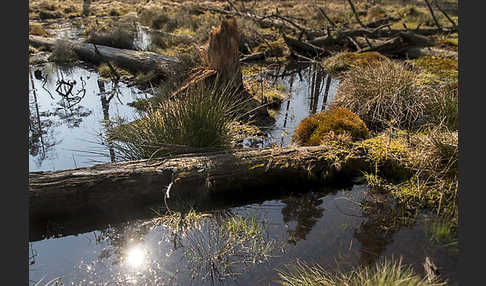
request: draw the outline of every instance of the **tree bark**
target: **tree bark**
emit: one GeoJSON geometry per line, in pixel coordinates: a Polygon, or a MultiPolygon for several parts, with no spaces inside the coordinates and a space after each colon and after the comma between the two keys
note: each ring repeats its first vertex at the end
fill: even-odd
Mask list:
{"type": "Polygon", "coordinates": [[[29,173],[29,205],[31,221],[41,220],[63,216],[73,216],[89,212],[120,210],[130,207],[134,208],[159,202],[163,205],[163,198],[170,183],[169,201],[179,200],[187,204],[197,205],[203,202],[211,201],[211,197],[218,194],[250,197],[270,186],[299,186],[315,183],[325,183],[337,177],[349,175],[366,167],[364,160],[358,159],[349,160],[338,169],[326,157],[326,147],[317,147],[300,147],[234,150],[230,151],[220,151],[202,154],[188,154],[171,157],[165,157],[150,161],[143,160],[97,165],[92,167],[67,170],[29,173]]]}
{"type": "Polygon", "coordinates": [[[228,19],[224,19],[219,27],[213,29],[210,36],[208,50],[208,61],[210,68],[216,70],[218,78],[224,84],[229,83],[237,90],[241,89],[243,84],[239,53],[239,47],[240,37],[235,18],[230,18],[228,19]]]}
{"type": "MultiPolygon", "coordinates": [[[[65,41],[74,48],[73,49],[80,59],[98,64],[102,62],[102,58],[110,61],[118,66],[134,72],[145,72],[153,71],[168,74],[172,72],[170,66],[172,64],[176,64],[180,62],[176,57],[165,56],[151,52],[145,51],[140,51],[121,49],[100,45],[96,45],[97,49],[101,53],[102,57],[98,54],[95,49],[94,45],[90,43],[82,43],[70,41],[65,41]]],[[[34,47],[43,46],[52,49],[59,40],[37,36],[29,35],[29,43],[34,47]]]]}

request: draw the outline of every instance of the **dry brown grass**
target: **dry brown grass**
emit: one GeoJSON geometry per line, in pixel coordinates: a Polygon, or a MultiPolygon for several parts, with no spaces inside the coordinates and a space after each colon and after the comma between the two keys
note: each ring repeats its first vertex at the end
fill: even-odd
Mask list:
{"type": "Polygon", "coordinates": [[[340,84],[335,97],[331,105],[346,107],[355,113],[367,124],[368,128],[375,130],[383,130],[391,126],[406,129],[412,128],[418,126],[418,120],[423,118],[427,98],[426,94],[422,92],[416,84],[416,74],[410,70],[402,63],[390,60],[386,60],[373,65],[357,66],[345,73],[343,81],[340,84]]]}

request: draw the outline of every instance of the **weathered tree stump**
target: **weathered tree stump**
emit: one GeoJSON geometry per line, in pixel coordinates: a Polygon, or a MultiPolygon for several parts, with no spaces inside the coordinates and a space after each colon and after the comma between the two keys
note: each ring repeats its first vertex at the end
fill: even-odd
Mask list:
{"type": "Polygon", "coordinates": [[[223,20],[220,26],[212,30],[210,37],[208,49],[208,63],[210,68],[216,70],[218,79],[223,84],[230,84],[236,90],[241,89],[243,84],[240,62],[239,51],[240,34],[239,34],[236,21],[234,18],[228,18],[223,20]]]}

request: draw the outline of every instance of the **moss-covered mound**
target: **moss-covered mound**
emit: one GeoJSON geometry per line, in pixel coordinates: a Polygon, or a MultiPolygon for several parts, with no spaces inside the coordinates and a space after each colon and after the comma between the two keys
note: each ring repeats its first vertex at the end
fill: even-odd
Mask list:
{"type": "Polygon", "coordinates": [[[425,56],[417,59],[413,61],[414,66],[418,68],[421,72],[422,77],[427,77],[437,79],[443,81],[452,81],[457,80],[458,74],[458,62],[459,61],[444,57],[432,56],[425,56]]]}
{"type": "Polygon", "coordinates": [[[319,145],[326,134],[332,131],[334,134],[338,135],[346,133],[350,134],[353,140],[364,139],[368,137],[368,130],[365,124],[356,114],[345,108],[340,107],[336,107],[326,111],[312,115],[302,120],[297,127],[294,135],[291,139],[299,145],[308,146],[312,146],[319,145]]]}
{"type": "Polygon", "coordinates": [[[323,68],[328,72],[332,74],[337,74],[341,72],[345,71],[355,66],[359,66],[372,65],[378,62],[388,59],[386,56],[384,56],[378,52],[371,52],[356,53],[352,52],[344,52],[338,53],[330,57],[323,60],[322,63],[323,68]]]}

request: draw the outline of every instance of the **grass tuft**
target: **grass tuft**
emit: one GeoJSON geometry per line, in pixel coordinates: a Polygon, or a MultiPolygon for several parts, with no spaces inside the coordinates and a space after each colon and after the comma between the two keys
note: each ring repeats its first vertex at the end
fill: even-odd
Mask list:
{"type": "Polygon", "coordinates": [[[417,127],[419,124],[419,119],[423,118],[427,98],[426,94],[422,93],[415,83],[417,78],[416,74],[408,69],[404,64],[389,60],[385,60],[374,65],[356,66],[347,72],[339,86],[336,95],[330,106],[339,106],[347,108],[358,115],[366,124],[371,130],[381,131],[391,126],[399,128],[406,129],[417,127]]]}
{"type": "Polygon", "coordinates": [[[310,266],[303,262],[298,261],[295,265],[287,267],[287,270],[277,270],[280,278],[279,284],[286,286],[378,286],[432,286],[445,285],[445,283],[438,281],[429,281],[416,274],[411,267],[402,265],[401,260],[395,261],[386,260],[373,266],[357,268],[353,271],[345,273],[337,273],[329,272],[320,265],[310,266]]]}
{"type": "Polygon", "coordinates": [[[141,118],[133,122],[110,128],[108,135],[109,139],[120,142],[116,147],[122,157],[129,160],[134,159],[150,158],[157,150],[157,155],[172,152],[178,153],[177,149],[182,150],[190,149],[194,151],[201,148],[205,149],[210,148],[220,149],[229,147],[232,137],[230,130],[231,124],[238,114],[241,103],[237,94],[226,89],[213,89],[209,90],[200,86],[195,88],[188,89],[181,97],[162,101],[158,106],[154,106],[141,118]]]}

